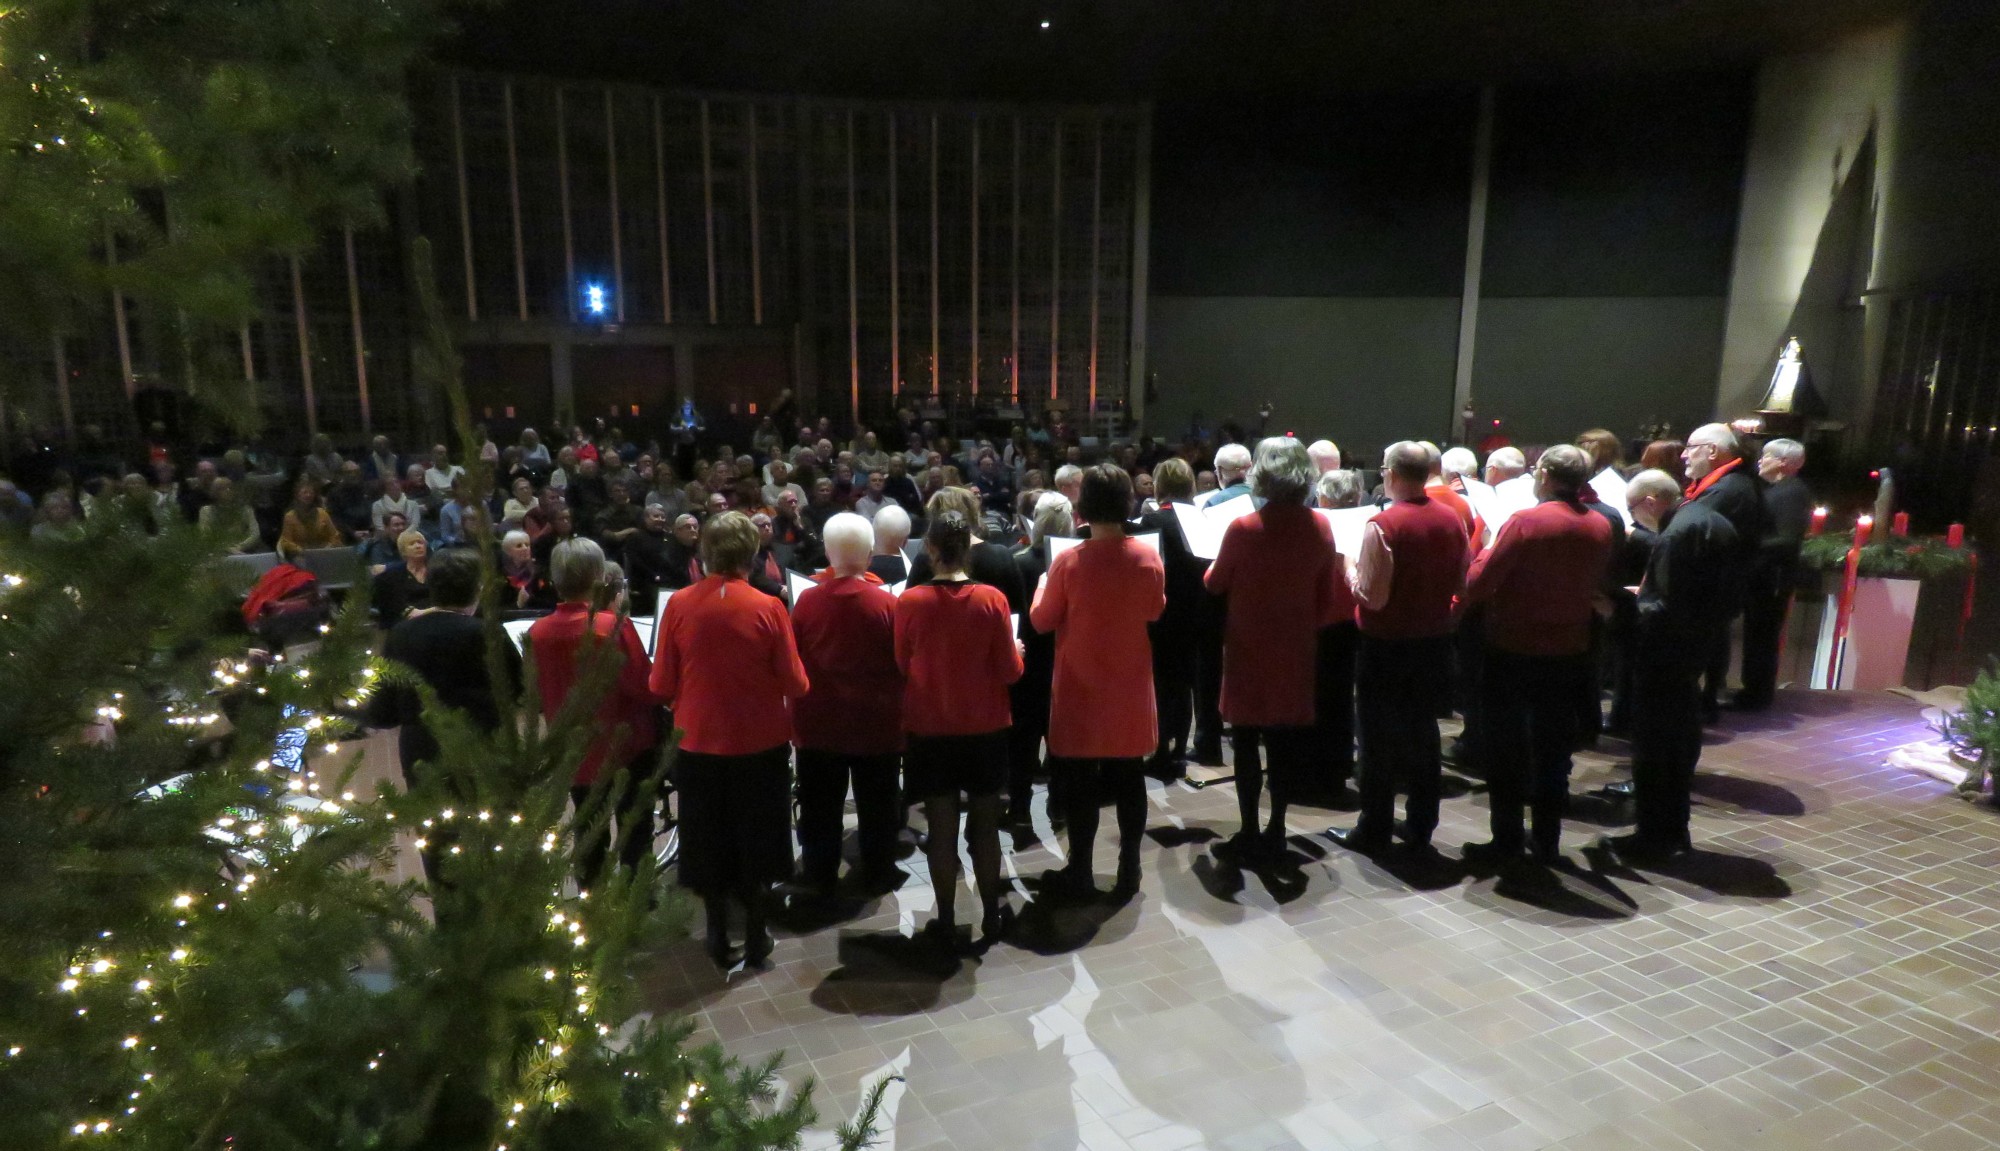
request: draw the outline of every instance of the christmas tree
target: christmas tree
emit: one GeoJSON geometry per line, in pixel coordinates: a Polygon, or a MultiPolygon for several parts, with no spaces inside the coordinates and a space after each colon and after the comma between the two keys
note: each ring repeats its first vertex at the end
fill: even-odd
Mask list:
{"type": "MultiPolygon", "coordinates": [[[[374,655],[363,604],[349,604],[307,655],[261,657],[217,625],[232,615],[231,589],[210,543],[188,529],[155,536],[107,514],[79,542],[10,545],[0,562],[0,870],[10,881],[0,905],[0,1146],[241,1147],[359,1149],[759,1148],[792,1146],[813,1112],[808,1092],[778,1101],[772,1064],[744,1068],[713,1048],[688,1049],[689,1025],[646,1019],[635,1007],[633,964],[680,922],[678,899],[652,911],[653,865],[579,893],[567,884],[579,845],[605,829],[567,816],[567,787],[588,732],[588,698],[545,727],[514,714],[489,736],[374,655]],[[340,749],[379,690],[417,690],[442,751],[415,788],[357,795],[348,776],[358,757],[340,749]],[[384,874],[399,832],[439,855],[435,891],[384,874]],[[356,978],[364,963],[387,970],[385,981],[356,978]]],[[[875,1107],[871,1098],[844,1144],[861,1147],[875,1107]]],[[[609,679],[609,664],[588,676],[582,696],[609,679]]]]}

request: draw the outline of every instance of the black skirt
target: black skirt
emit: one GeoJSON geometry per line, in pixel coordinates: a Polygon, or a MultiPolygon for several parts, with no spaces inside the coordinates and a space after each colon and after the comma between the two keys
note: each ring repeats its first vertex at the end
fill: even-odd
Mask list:
{"type": "Polygon", "coordinates": [[[919,801],[962,793],[975,797],[996,795],[1006,787],[1008,772],[1008,729],[970,735],[929,736],[909,735],[904,759],[905,795],[919,801]]]}
{"type": "Polygon", "coordinates": [[[681,886],[706,896],[724,893],[746,886],[775,883],[790,876],[792,865],[790,746],[783,745],[739,757],[678,751],[675,768],[680,836],[679,879],[681,886]]]}

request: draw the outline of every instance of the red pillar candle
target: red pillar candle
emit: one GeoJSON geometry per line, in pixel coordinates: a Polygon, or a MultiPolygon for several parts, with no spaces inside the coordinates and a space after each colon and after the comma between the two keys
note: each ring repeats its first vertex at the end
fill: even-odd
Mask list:
{"type": "Polygon", "coordinates": [[[1857,519],[1854,534],[1853,546],[1857,548],[1865,547],[1868,543],[1874,521],[1872,516],[1863,515],[1857,519]]]}
{"type": "Polygon", "coordinates": [[[1900,511],[1894,514],[1892,522],[1892,534],[1897,537],[1906,537],[1909,533],[1909,513],[1900,511]]]}
{"type": "Polygon", "coordinates": [[[1826,507],[1817,507],[1812,511],[1810,525],[1810,536],[1820,536],[1823,532],[1827,523],[1829,513],[1826,507]]]}
{"type": "Polygon", "coordinates": [[[1949,526],[1947,534],[1947,545],[1955,549],[1964,547],[1964,525],[1960,523],[1954,523],[1949,526]]]}

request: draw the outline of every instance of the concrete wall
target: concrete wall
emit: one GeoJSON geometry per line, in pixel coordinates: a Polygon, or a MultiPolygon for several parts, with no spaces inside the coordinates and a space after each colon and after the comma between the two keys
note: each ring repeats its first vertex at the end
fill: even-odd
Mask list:
{"type": "Polygon", "coordinates": [[[1889,206],[1896,153],[1896,106],[1908,31],[1900,24],[1856,36],[1829,49],[1768,59],[1759,71],[1714,406],[1719,415],[1734,417],[1755,408],[1787,337],[1799,335],[1816,384],[1837,418],[1859,419],[1865,370],[1840,333],[1840,297],[1865,286],[1880,233],[1853,234],[1889,206]],[[1866,220],[1844,219],[1833,211],[1843,190],[1859,201],[1866,220]],[[1873,172],[1856,172],[1856,158],[1873,162],[1873,172]],[[1863,265],[1860,284],[1854,283],[1856,261],[1863,265]],[[1808,292],[1809,276],[1819,282],[1808,292]]]}
{"type": "Polygon", "coordinates": [[[1489,298],[1482,302],[1472,389],[1481,413],[1505,413],[1504,429],[1519,443],[1564,442],[1589,427],[1602,426],[1630,434],[1654,423],[1667,422],[1678,436],[1704,420],[1712,399],[1713,355],[1722,340],[1725,301],[1720,297],[1489,298]]]}
{"type": "Polygon", "coordinates": [[[1268,399],[1275,406],[1271,430],[1290,429],[1309,439],[1326,436],[1357,451],[1413,435],[1442,436],[1449,425],[1459,306],[1457,298],[1192,297],[1155,295],[1151,301],[1151,354],[1161,393],[1148,422],[1156,433],[1179,436],[1196,411],[1212,426],[1228,417],[1254,429],[1258,407],[1268,399]]]}

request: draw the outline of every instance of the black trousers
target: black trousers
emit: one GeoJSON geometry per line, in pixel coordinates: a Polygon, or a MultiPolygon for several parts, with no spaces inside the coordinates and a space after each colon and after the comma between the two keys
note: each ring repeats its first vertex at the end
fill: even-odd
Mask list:
{"type": "Polygon", "coordinates": [[[1226,601],[1223,597],[1209,596],[1204,599],[1199,617],[1195,655],[1194,746],[1197,751],[1219,749],[1223,732],[1223,722],[1219,708],[1223,671],[1223,642],[1226,619],[1226,601]]]}
{"type": "Polygon", "coordinates": [[[1194,707],[1195,671],[1196,663],[1194,652],[1183,646],[1155,643],[1153,654],[1153,671],[1158,732],[1158,754],[1170,757],[1184,755],[1187,749],[1194,707]]]}
{"type": "Polygon", "coordinates": [[[628,767],[619,770],[622,777],[600,782],[601,786],[572,786],[570,792],[580,825],[599,817],[599,809],[617,793],[613,819],[609,818],[579,846],[577,881],[586,890],[601,877],[605,858],[613,838],[620,840],[619,864],[630,871],[653,851],[655,815],[660,789],[649,780],[657,766],[658,748],[640,753],[628,767]]]}
{"type": "Polygon", "coordinates": [[[1795,586],[1794,573],[1788,568],[1780,571],[1759,571],[1755,577],[1744,606],[1740,700],[1754,706],[1768,705],[1775,696],[1783,628],[1795,586]]]}
{"type": "Polygon", "coordinates": [[[1119,860],[1137,862],[1146,823],[1146,802],[1143,758],[1078,759],[1050,757],[1050,778],[1063,778],[1068,821],[1069,857],[1067,865],[1087,873],[1093,864],[1096,835],[1100,826],[1102,802],[1107,795],[1115,804],[1120,843],[1119,860]]]}
{"type": "Polygon", "coordinates": [[[1702,746],[1700,687],[1701,652],[1664,652],[1643,642],[1635,653],[1633,711],[1633,777],[1637,836],[1651,846],[1670,849],[1688,846],[1692,782],[1702,746]]]}
{"type": "Polygon", "coordinates": [[[1475,605],[1462,615],[1452,637],[1452,673],[1450,699],[1464,721],[1454,749],[1454,763],[1463,771],[1483,770],[1485,762],[1482,682],[1485,632],[1483,605],[1475,605]]]}
{"type": "Polygon", "coordinates": [[[1524,809],[1531,811],[1535,845],[1551,853],[1558,845],[1578,727],[1578,713],[1573,701],[1586,685],[1594,687],[1594,664],[1589,653],[1571,656],[1528,656],[1488,646],[1484,654],[1483,700],[1485,773],[1490,790],[1490,826],[1495,844],[1514,851],[1523,846],[1524,809]]]}
{"type": "Polygon", "coordinates": [[[1583,658],[1585,673],[1576,678],[1569,690],[1575,706],[1575,731],[1573,735],[1573,746],[1594,745],[1604,729],[1603,692],[1605,670],[1606,628],[1602,620],[1593,614],[1590,625],[1590,648],[1583,658]]]}
{"type": "MultiPolygon", "coordinates": [[[[1009,761],[1007,786],[1010,818],[1025,819],[1030,811],[1034,778],[1042,770],[1042,748],[1047,732],[1049,714],[1047,696],[1041,695],[1038,705],[1014,703],[1013,722],[1007,733],[1009,761]]],[[[1057,814],[1058,787],[1051,776],[1050,818],[1057,814]]],[[[913,802],[922,798],[913,796],[913,802]]]]}
{"type": "Polygon", "coordinates": [[[862,872],[874,880],[893,871],[901,809],[898,781],[901,756],[893,754],[867,756],[801,748],[797,752],[798,834],[801,846],[800,869],[808,882],[831,886],[836,879],[840,867],[844,802],[851,786],[856,806],[862,872]]]}
{"type": "Polygon", "coordinates": [[[1732,627],[1744,611],[1744,596],[1740,588],[1729,602],[1721,623],[1707,639],[1706,664],[1703,669],[1699,700],[1704,711],[1714,712],[1718,706],[1721,694],[1726,690],[1731,652],[1732,627]]]}
{"type": "Polygon", "coordinates": [[[1407,839],[1414,844],[1426,844],[1439,819],[1441,771],[1437,709],[1445,697],[1452,641],[1449,636],[1409,640],[1386,640],[1361,634],[1357,663],[1357,692],[1360,735],[1360,815],[1356,830],[1363,838],[1388,837],[1392,831],[1395,797],[1399,790],[1406,794],[1407,839]]]}
{"type": "Polygon", "coordinates": [[[1340,623],[1321,628],[1318,634],[1315,693],[1315,722],[1313,726],[1313,757],[1318,761],[1319,781],[1332,789],[1343,788],[1354,774],[1355,692],[1356,649],[1359,642],[1359,629],[1352,623],[1340,623]]]}

